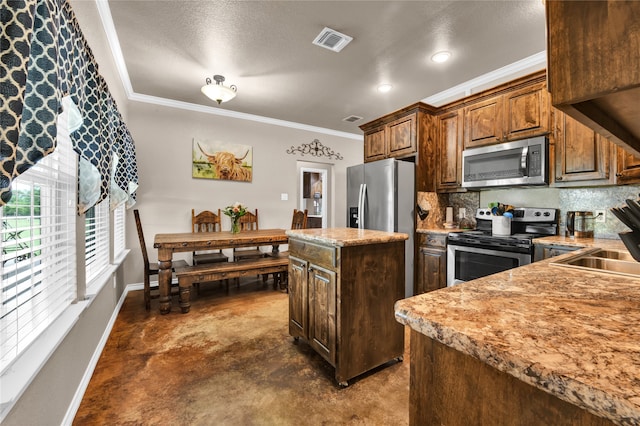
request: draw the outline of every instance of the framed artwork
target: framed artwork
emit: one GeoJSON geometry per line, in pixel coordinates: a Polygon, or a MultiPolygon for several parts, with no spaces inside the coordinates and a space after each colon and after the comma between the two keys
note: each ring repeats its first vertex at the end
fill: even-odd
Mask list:
{"type": "Polygon", "coordinates": [[[252,180],[252,147],[247,145],[233,144],[203,140],[194,138],[192,152],[192,177],[197,178],[251,182],[252,180]]]}

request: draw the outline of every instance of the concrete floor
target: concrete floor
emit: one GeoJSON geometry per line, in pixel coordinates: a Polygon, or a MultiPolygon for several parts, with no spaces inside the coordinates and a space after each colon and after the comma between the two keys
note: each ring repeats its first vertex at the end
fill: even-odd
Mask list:
{"type": "Polygon", "coordinates": [[[157,299],[152,301],[152,312],[145,312],[141,290],[129,293],[118,317],[75,418],[73,425],[343,425],[408,425],[409,397],[409,375],[408,332],[405,336],[405,362],[393,361],[371,372],[351,380],[348,388],[338,388],[334,378],[334,369],[301,340],[297,345],[288,334],[288,297],[286,293],[272,290],[271,281],[264,285],[261,280],[243,281],[238,289],[232,284],[228,293],[221,283],[202,284],[199,296],[193,291],[191,313],[181,315],[175,295],[170,315],[159,315],[157,299]]]}

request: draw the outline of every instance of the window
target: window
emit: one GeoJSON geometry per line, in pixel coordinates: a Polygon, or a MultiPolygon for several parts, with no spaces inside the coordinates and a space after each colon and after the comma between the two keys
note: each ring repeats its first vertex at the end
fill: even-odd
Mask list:
{"type": "Polygon", "coordinates": [[[76,299],[75,223],[76,219],[76,157],[69,140],[61,135],[56,151],[43,159],[12,182],[12,189],[14,193],[11,202],[0,209],[2,226],[0,246],[2,250],[0,268],[0,373],[4,370],[24,349],[76,299]]]}

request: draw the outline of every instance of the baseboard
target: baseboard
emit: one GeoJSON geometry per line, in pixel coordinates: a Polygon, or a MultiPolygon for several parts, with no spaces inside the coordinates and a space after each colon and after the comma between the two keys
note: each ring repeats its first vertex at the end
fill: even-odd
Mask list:
{"type": "Polygon", "coordinates": [[[90,361],[80,382],[63,420],[61,424],[70,426],[73,422],[96,366],[108,339],[119,312],[129,291],[143,290],[143,283],[127,284],[114,310],[90,361]]]}

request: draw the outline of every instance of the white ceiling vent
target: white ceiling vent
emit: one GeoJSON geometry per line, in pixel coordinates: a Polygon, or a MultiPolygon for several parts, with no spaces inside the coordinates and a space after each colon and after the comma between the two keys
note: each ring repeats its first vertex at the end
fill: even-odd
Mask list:
{"type": "Polygon", "coordinates": [[[360,120],[364,117],[354,116],[356,115],[353,115],[346,117],[341,120],[343,121],[352,123],[360,120]]]}
{"type": "Polygon", "coordinates": [[[335,52],[340,52],[353,38],[329,28],[325,27],[315,39],[313,42],[313,44],[326,48],[335,52]]]}

